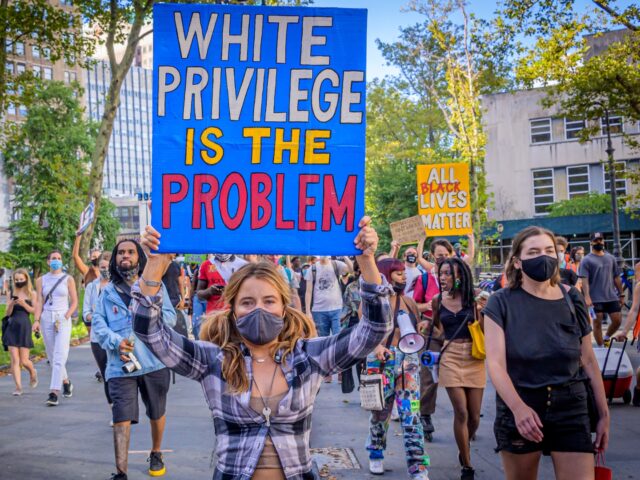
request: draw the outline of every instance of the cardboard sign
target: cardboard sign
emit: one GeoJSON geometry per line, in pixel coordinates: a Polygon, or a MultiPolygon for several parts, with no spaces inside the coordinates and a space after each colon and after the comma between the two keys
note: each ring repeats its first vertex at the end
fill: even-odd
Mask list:
{"type": "Polygon", "coordinates": [[[464,163],[448,163],[444,164],[417,165],[418,211],[422,219],[428,237],[464,235],[472,233],[470,197],[469,192],[469,165],[464,163]]]}
{"type": "Polygon", "coordinates": [[[92,200],[83,211],[80,217],[79,227],[77,231],[77,235],[82,234],[89,226],[93,222],[95,211],[94,203],[92,200]]]}
{"type": "Polygon", "coordinates": [[[161,249],[165,252],[204,253],[309,254],[341,255],[358,253],[353,244],[364,209],[366,10],[293,7],[271,7],[183,4],[155,4],[154,15],[153,226],[162,234],[161,249]]]}
{"type": "Polygon", "coordinates": [[[407,244],[416,243],[425,238],[425,229],[421,216],[414,216],[400,221],[390,223],[390,228],[392,239],[403,245],[407,244]]]}

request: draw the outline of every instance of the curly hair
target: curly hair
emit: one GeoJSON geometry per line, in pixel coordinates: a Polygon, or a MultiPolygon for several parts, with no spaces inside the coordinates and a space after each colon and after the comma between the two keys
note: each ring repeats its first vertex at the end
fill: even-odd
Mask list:
{"type": "MultiPolygon", "coordinates": [[[[464,308],[473,306],[474,302],[474,292],[473,275],[467,263],[458,257],[451,257],[445,259],[438,267],[438,277],[440,277],[440,272],[445,265],[448,265],[450,269],[455,292],[456,289],[461,295],[461,303],[464,308]],[[459,280],[459,286],[456,288],[456,281],[459,280]]],[[[440,282],[440,296],[443,292],[442,288],[444,286],[440,282]]]]}
{"type": "Polygon", "coordinates": [[[276,353],[281,350],[284,358],[294,350],[298,340],[315,337],[317,333],[314,323],[305,315],[301,311],[290,306],[291,298],[290,288],[275,265],[263,262],[245,264],[232,275],[224,291],[224,299],[229,308],[214,314],[204,316],[204,322],[200,332],[200,340],[211,342],[219,346],[223,352],[224,357],[222,367],[223,377],[228,385],[229,393],[238,394],[249,390],[250,384],[246,370],[244,357],[241,347],[243,340],[236,326],[236,321],[234,312],[235,300],[244,281],[250,278],[255,278],[264,280],[273,286],[280,295],[284,306],[284,326],[271,350],[271,355],[275,357],[276,353]]]}

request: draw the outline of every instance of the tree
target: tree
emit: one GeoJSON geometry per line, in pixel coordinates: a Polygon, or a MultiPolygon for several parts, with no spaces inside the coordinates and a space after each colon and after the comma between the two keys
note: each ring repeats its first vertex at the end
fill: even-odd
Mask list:
{"type": "Polygon", "coordinates": [[[386,81],[377,79],[368,84],[367,103],[367,118],[366,207],[380,236],[380,249],[388,249],[390,241],[389,223],[415,215],[417,211],[416,165],[447,160],[449,138],[440,111],[433,104],[430,109],[427,103],[416,98],[407,96],[396,87],[386,81]]]}
{"type": "MultiPolygon", "coordinates": [[[[154,0],[79,0],[77,4],[86,21],[105,34],[105,46],[107,51],[111,76],[105,100],[104,112],[99,125],[95,146],[91,159],[91,166],[89,176],[88,200],[93,201],[98,216],[103,202],[102,192],[104,165],[118,107],[120,103],[120,91],[124,80],[131,66],[141,39],[152,33],[152,28],[142,32],[142,26],[150,22],[154,0]],[[115,48],[116,44],[124,44],[125,48],[120,60],[116,58],[115,48]]],[[[298,5],[307,4],[311,0],[272,0],[230,1],[214,0],[210,2],[220,4],[225,3],[277,5],[281,4],[298,5]]],[[[80,248],[80,255],[86,256],[96,225],[95,220],[84,233],[80,248]]]]}
{"type": "Polygon", "coordinates": [[[94,126],[84,120],[82,108],[76,91],[59,81],[36,83],[26,94],[28,101],[28,115],[23,123],[11,126],[4,152],[6,174],[14,179],[15,189],[14,205],[16,218],[11,225],[13,239],[10,251],[20,266],[29,266],[36,274],[43,267],[46,255],[52,248],[61,248],[68,258],[87,188],[86,172],[88,158],[94,146],[94,126]]]}
{"type": "Polygon", "coordinates": [[[91,51],[92,43],[89,38],[81,35],[83,23],[80,12],[76,9],[56,6],[46,0],[22,0],[16,1],[0,0],[0,69],[0,117],[4,115],[9,102],[15,102],[21,91],[33,83],[35,77],[28,72],[14,78],[6,69],[7,53],[13,51],[18,42],[26,43],[37,46],[41,52],[47,52],[52,62],[62,59],[70,66],[81,60],[91,51]]]}
{"type": "MultiPolygon", "coordinates": [[[[591,192],[585,195],[581,195],[567,200],[563,200],[550,205],[549,210],[549,217],[556,217],[578,215],[586,215],[611,213],[612,206],[609,194],[602,194],[591,192]]],[[[622,201],[620,205],[622,208],[622,201]]]]}
{"type": "Polygon", "coordinates": [[[504,28],[498,36],[492,25],[468,13],[463,0],[413,0],[409,5],[410,9],[423,15],[425,19],[422,24],[402,29],[399,41],[392,44],[378,43],[385,58],[400,69],[401,75],[397,85],[404,85],[410,93],[435,104],[442,114],[451,139],[450,158],[468,163],[470,175],[470,196],[474,229],[478,234],[487,221],[487,208],[489,197],[486,191],[484,160],[486,139],[483,128],[480,95],[504,89],[508,83],[510,67],[506,54],[511,36],[504,34],[504,28]],[[450,19],[456,15],[462,18],[461,24],[455,24],[450,19]]]}

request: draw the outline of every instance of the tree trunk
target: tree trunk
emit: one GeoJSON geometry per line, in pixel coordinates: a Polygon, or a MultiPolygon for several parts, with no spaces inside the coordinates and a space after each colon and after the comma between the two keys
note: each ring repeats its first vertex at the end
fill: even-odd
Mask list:
{"type": "MultiPolygon", "coordinates": [[[[111,137],[114,122],[120,102],[120,90],[124,80],[132,65],[139,39],[141,27],[144,19],[151,9],[153,2],[149,1],[146,8],[139,7],[135,9],[135,17],[127,41],[126,49],[121,61],[117,63],[114,56],[110,56],[111,77],[104,111],[99,129],[95,147],[91,161],[91,167],[89,179],[88,200],[94,202],[94,219],[83,235],[80,246],[80,254],[83,258],[87,256],[93,235],[102,199],[102,188],[105,162],[111,137]]],[[[108,51],[113,52],[114,36],[108,36],[106,46],[108,51]]],[[[111,8],[118,8],[113,1],[111,8]]]]}

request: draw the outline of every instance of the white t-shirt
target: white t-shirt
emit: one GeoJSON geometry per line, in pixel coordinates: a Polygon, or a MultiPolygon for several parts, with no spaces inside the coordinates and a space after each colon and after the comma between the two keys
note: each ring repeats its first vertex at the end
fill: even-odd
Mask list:
{"type": "Polygon", "coordinates": [[[422,271],[417,267],[405,267],[406,279],[406,286],[404,292],[406,296],[413,297],[413,287],[415,278],[416,278],[422,274],[422,271]]]}
{"type": "MultiPolygon", "coordinates": [[[[331,260],[328,264],[324,265],[318,262],[307,270],[305,278],[309,284],[313,281],[313,269],[315,266],[316,272],[316,277],[313,286],[313,302],[311,310],[315,312],[324,312],[342,309],[343,303],[342,293],[339,284],[339,280],[336,276],[332,261],[331,260]]],[[[335,260],[339,276],[348,271],[348,267],[345,263],[335,260]]]]}
{"type": "Polygon", "coordinates": [[[226,262],[220,262],[215,258],[211,260],[215,265],[218,269],[225,282],[228,283],[231,276],[237,270],[244,265],[248,263],[247,261],[236,256],[234,259],[226,262]]]}

